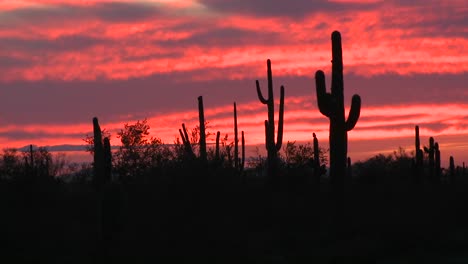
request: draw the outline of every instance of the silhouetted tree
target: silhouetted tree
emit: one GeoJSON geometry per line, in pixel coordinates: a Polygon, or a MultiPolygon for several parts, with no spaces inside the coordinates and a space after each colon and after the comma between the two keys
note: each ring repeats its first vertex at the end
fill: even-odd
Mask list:
{"type": "Polygon", "coordinates": [[[24,169],[25,167],[23,163],[23,159],[18,150],[13,148],[7,148],[3,150],[0,161],[0,180],[12,180],[16,176],[20,176],[24,174],[24,169]]]}
{"type": "Polygon", "coordinates": [[[164,145],[161,139],[149,136],[149,126],[146,119],[145,119],[134,124],[124,124],[124,128],[119,132],[117,137],[120,138],[122,144],[116,152],[115,155],[115,166],[120,176],[124,177],[131,176],[142,175],[146,173],[150,168],[162,166],[174,158],[174,154],[168,146],[164,145]]]}

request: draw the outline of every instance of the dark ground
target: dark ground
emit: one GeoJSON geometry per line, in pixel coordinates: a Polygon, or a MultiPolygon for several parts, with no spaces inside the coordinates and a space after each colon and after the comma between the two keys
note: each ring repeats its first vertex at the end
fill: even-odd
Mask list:
{"type": "Polygon", "coordinates": [[[290,179],[273,188],[260,178],[242,179],[236,176],[217,175],[205,178],[193,174],[183,178],[160,179],[108,185],[102,193],[102,215],[99,209],[98,196],[88,184],[47,183],[35,185],[24,183],[0,183],[0,257],[3,263],[22,262],[41,263],[102,263],[111,262],[138,263],[155,263],[156,259],[174,262],[202,260],[211,260],[221,263],[263,262],[276,263],[468,263],[468,218],[466,212],[468,194],[464,185],[409,185],[396,188],[374,184],[354,184],[348,188],[341,199],[329,190],[325,182],[318,188],[302,178],[290,179]],[[102,230],[103,238],[99,238],[99,214],[104,224],[102,230]]]}

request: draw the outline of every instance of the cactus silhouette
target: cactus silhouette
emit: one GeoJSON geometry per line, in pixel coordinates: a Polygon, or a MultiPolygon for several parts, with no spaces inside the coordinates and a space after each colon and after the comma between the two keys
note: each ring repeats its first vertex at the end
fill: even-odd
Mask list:
{"type": "Polygon", "coordinates": [[[436,181],[438,182],[440,181],[441,171],[441,167],[440,152],[439,145],[436,141],[434,145],[435,155],[435,173],[436,181]]]}
{"type": "Polygon", "coordinates": [[[421,148],[420,147],[419,126],[416,125],[415,128],[415,145],[416,161],[416,165],[418,168],[419,170],[422,166],[423,162],[423,152],[421,148]]]}
{"type": "Polygon", "coordinates": [[[182,129],[179,129],[180,136],[184,146],[184,150],[187,157],[190,158],[194,158],[195,156],[191,145],[187,131],[184,123],[182,123],[182,129]]]}
{"type": "Polygon", "coordinates": [[[94,176],[93,180],[97,190],[101,190],[105,184],[111,180],[112,164],[112,155],[111,150],[110,141],[108,137],[102,139],[102,132],[97,118],[95,117],[93,118],[94,150],[94,165],[93,163],[94,176]]]}
{"type": "Polygon", "coordinates": [[[234,166],[237,171],[239,168],[239,158],[238,139],[238,135],[237,116],[237,109],[235,101],[234,104],[234,166]]]}
{"type": "Polygon", "coordinates": [[[324,165],[322,167],[320,164],[320,154],[318,138],[317,138],[315,133],[313,133],[313,147],[314,153],[313,158],[314,178],[315,183],[320,183],[320,176],[326,173],[326,169],[324,165]]]}
{"type": "Polygon", "coordinates": [[[359,95],[353,95],[351,106],[347,121],[345,117],[344,101],[343,64],[342,55],[341,36],[338,31],[334,31],[331,36],[332,42],[332,72],[331,93],[326,93],[325,77],[324,72],[320,70],[316,72],[315,78],[316,80],[316,89],[318,108],[323,115],[329,118],[330,122],[329,143],[330,141],[330,174],[332,185],[338,186],[344,184],[344,178],[346,174],[347,152],[347,132],[354,128],[360,116],[361,103],[361,99],[359,95]]]}
{"type": "Polygon", "coordinates": [[[199,132],[200,134],[199,139],[200,155],[200,159],[204,162],[206,162],[207,158],[206,143],[205,122],[204,113],[203,100],[202,96],[199,96],[198,99],[199,119],[199,132]]]}
{"type": "Polygon", "coordinates": [[[103,140],[103,144],[104,162],[104,166],[103,181],[105,182],[109,182],[111,181],[112,167],[112,155],[110,141],[108,137],[105,137],[103,140]]]}
{"type": "Polygon", "coordinates": [[[93,120],[94,147],[94,162],[93,166],[94,174],[94,178],[93,178],[95,186],[98,190],[102,188],[104,174],[105,172],[105,159],[103,143],[101,129],[97,117],[94,117],[93,120]]]}
{"type": "Polygon", "coordinates": [[[245,160],[245,144],[244,131],[241,131],[241,152],[242,152],[241,156],[240,171],[242,172],[244,170],[245,160]]]}
{"type": "Polygon", "coordinates": [[[216,162],[219,162],[220,160],[220,150],[219,146],[220,136],[220,131],[217,131],[216,137],[215,150],[215,158],[216,162]]]}
{"type": "Polygon", "coordinates": [[[435,138],[431,137],[429,139],[429,145],[428,147],[424,147],[424,150],[427,154],[428,152],[429,166],[429,176],[431,180],[434,178],[435,166],[435,154],[434,139],[435,138]]]}
{"type": "Polygon", "coordinates": [[[352,174],[352,166],[351,159],[349,156],[347,159],[347,174],[348,180],[351,180],[352,174]]]}
{"type": "Polygon", "coordinates": [[[450,156],[449,160],[450,178],[450,182],[453,183],[455,178],[455,165],[453,156],[450,156]]]}
{"type": "Polygon", "coordinates": [[[278,123],[277,140],[275,144],[275,118],[273,88],[272,73],[271,66],[271,62],[268,58],[267,63],[268,93],[268,97],[266,99],[262,94],[258,79],[256,82],[257,95],[261,103],[267,105],[268,113],[268,120],[265,120],[265,143],[267,151],[268,169],[268,175],[273,178],[277,175],[277,162],[278,151],[281,149],[283,136],[284,102],[284,86],[281,86],[280,91],[280,95],[279,116],[278,123]]]}

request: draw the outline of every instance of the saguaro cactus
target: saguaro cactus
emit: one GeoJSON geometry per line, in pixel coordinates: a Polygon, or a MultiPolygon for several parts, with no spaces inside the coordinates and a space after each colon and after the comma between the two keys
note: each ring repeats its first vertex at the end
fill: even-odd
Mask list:
{"type": "Polygon", "coordinates": [[[111,181],[112,167],[112,155],[110,141],[108,137],[105,137],[103,141],[104,164],[104,169],[103,180],[104,182],[108,182],[111,181]]]}
{"type": "Polygon", "coordinates": [[[440,154],[439,145],[437,142],[434,144],[435,154],[435,172],[436,182],[438,182],[440,181],[441,171],[441,165],[440,154]]]}
{"type": "Polygon", "coordinates": [[[435,154],[434,139],[435,138],[431,137],[429,139],[429,145],[428,147],[424,147],[424,150],[427,154],[428,152],[429,164],[429,176],[431,180],[434,176],[435,168],[435,154]]]}
{"type": "Polygon", "coordinates": [[[199,125],[200,131],[199,129],[200,135],[199,140],[200,154],[200,158],[202,161],[206,161],[207,159],[206,142],[205,123],[204,113],[203,100],[202,96],[199,96],[198,99],[199,119],[199,125]]]}
{"type": "Polygon", "coordinates": [[[97,117],[94,117],[93,119],[94,151],[94,162],[93,166],[94,174],[94,178],[93,178],[95,185],[96,188],[101,188],[105,171],[104,149],[103,145],[102,134],[100,126],[97,117]]]}
{"type": "Polygon", "coordinates": [[[416,161],[416,165],[418,169],[421,169],[423,162],[423,152],[421,148],[420,147],[419,127],[420,126],[415,126],[415,145],[416,161]]]}
{"type": "Polygon", "coordinates": [[[343,184],[346,173],[347,153],[347,132],[354,128],[360,116],[361,103],[361,99],[359,95],[353,95],[351,106],[347,121],[345,118],[344,99],[343,64],[342,55],[341,36],[338,31],[334,31],[331,36],[332,42],[332,72],[331,93],[326,93],[325,77],[324,72],[320,70],[316,72],[315,78],[316,80],[316,89],[318,108],[323,115],[329,118],[330,122],[330,135],[329,139],[330,145],[330,175],[332,184],[336,186],[343,184]]]}
{"type": "Polygon", "coordinates": [[[220,131],[217,131],[216,137],[215,150],[215,158],[216,162],[219,162],[220,160],[220,149],[219,145],[220,137],[220,131]]]}
{"type": "Polygon", "coordinates": [[[241,157],[240,171],[243,171],[244,170],[245,160],[245,144],[244,131],[241,131],[241,149],[242,155],[241,153],[242,159],[241,157]]]}
{"type": "Polygon", "coordinates": [[[273,88],[272,73],[271,66],[271,62],[268,58],[267,63],[268,93],[268,97],[266,99],[262,94],[258,79],[256,82],[257,94],[259,99],[261,103],[267,105],[268,113],[268,120],[265,120],[265,134],[268,164],[268,175],[271,177],[275,177],[277,170],[276,171],[277,163],[277,154],[280,149],[282,145],[283,131],[284,107],[284,86],[281,86],[280,91],[280,96],[279,115],[278,124],[277,139],[275,144],[275,118],[273,88]]]}
{"type": "Polygon", "coordinates": [[[234,166],[237,171],[239,168],[239,158],[238,140],[238,136],[237,117],[237,109],[235,101],[234,104],[234,166]]]}
{"type": "Polygon", "coordinates": [[[347,159],[347,176],[349,180],[351,180],[352,174],[352,164],[351,159],[349,156],[347,159]]]}
{"type": "Polygon", "coordinates": [[[105,184],[111,180],[112,162],[112,155],[111,150],[110,141],[108,137],[102,139],[102,133],[97,117],[93,118],[94,150],[94,162],[93,166],[94,172],[94,176],[93,180],[97,190],[101,190],[105,184]]]}
{"type": "Polygon", "coordinates": [[[453,183],[455,179],[455,173],[456,175],[455,169],[455,165],[453,156],[450,156],[449,162],[450,166],[449,169],[450,167],[450,182],[453,183]]]}
{"type": "Polygon", "coordinates": [[[326,171],[325,166],[321,166],[320,163],[320,156],[319,143],[315,133],[313,133],[313,146],[314,152],[313,161],[314,175],[314,179],[315,183],[320,183],[320,176],[324,174],[325,174],[326,171]]]}
{"type": "Polygon", "coordinates": [[[179,129],[179,131],[184,147],[185,154],[186,154],[188,158],[194,158],[195,155],[194,154],[189,138],[186,128],[184,123],[182,123],[182,129],[179,129]]]}

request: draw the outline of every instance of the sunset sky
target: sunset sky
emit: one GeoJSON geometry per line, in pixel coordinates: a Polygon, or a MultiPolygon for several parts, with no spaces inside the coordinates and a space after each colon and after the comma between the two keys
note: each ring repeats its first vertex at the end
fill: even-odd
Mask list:
{"type": "Polygon", "coordinates": [[[126,122],[131,123],[148,117],[152,135],[160,138],[166,143],[173,143],[183,121],[191,128],[198,123],[197,96],[203,95],[206,119],[210,122],[210,131],[233,135],[233,101],[237,102],[239,130],[244,130],[247,145],[264,144],[264,121],[267,117],[266,106],[261,104],[256,95],[255,80],[259,79],[262,90],[266,93],[266,60],[271,58],[275,97],[279,102],[279,86],[285,85],[285,112],[284,141],[312,141],[312,132],[316,133],[323,146],[328,144],[328,119],[320,114],[316,102],[314,73],[320,69],[325,71],[329,90],[331,70],[331,32],[336,29],[342,33],[344,66],[345,104],[348,109],[353,94],[360,94],[362,101],[361,119],[349,134],[349,154],[354,161],[363,160],[378,153],[389,153],[401,146],[410,151],[414,149],[414,125],[421,125],[421,144],[426,146],[430,135],[441,145],[443,165],[447,165],[450,154],[454,156],[457,164],[468,161],[468,3],[464,0],[382,0],[180,0],[114,1],[104,0],[74,1],[44,0],[0,0],[0,147],[20,147],[30,144],[68,149],[61,145],[83,145],[82,139],[92,131],[92,118],[97,115],[102,127],[112,132],[112,145],[120,145],[116,134],[126,122]]]}

